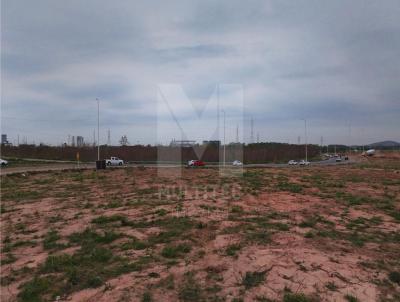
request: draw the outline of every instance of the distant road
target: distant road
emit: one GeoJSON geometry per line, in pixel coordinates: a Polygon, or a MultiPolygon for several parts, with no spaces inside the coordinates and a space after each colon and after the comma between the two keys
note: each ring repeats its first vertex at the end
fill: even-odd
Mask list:
{"type": "MultiPolygon", "coordinates": [[[[95,163],[82,163],[78,165],[73,163],[57,163],[53,161],[53,163],[49,164],[26,166],[9,166],[4,168],[0,168],[0,175],[5,175],[19,173],[32,172],[55,171],[71,170],[82,169],[95,169],[95,163]]],[[[135,167],[142,166],[156,168],[175,168],[182,167],[182,165],[176,164],[153,164],[144,163],[142,164],[136,163],[134,164],[129,164],[119,167],[112,167],[114,168],[135,167]]],[[[247,164],[242,167],[255,168],[280,168],[284,167],[293,168],[300,167],[298,166],[289,166],[284,163],[279,164],[270,163],[266,164],[247,164]]],[[[347,161],[338,162],[334,159],[330,159],[322,161],[311,162],[311,166],[343,165],[355,163],[351,160],[347,161]]],[[[218,167],[217,164],[209,164],[208,167],[218,167]]]]}

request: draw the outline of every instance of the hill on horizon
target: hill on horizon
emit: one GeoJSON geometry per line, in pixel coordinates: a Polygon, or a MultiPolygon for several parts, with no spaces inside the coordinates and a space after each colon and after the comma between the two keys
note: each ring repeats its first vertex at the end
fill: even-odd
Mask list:
{"type": "Polygon", "coordinates": [[[400,147],[400,143],[399,143],[395,141],[391,141],[387,140],[389,141],[383,141],[370,144],[371,147],[400,147]]]}

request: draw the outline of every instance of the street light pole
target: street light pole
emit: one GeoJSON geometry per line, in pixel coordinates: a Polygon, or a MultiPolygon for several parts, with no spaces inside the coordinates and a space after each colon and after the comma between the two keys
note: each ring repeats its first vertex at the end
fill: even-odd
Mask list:
{"type": "Polygon", "coordinates": [[[226,162],[226,148],[225,135],[226,123],[225,125],[226,117],[225,110],[221,110],[223,113],[223,121],[224,125],[223,138],[223,145],[224,143],[223,150],[223,165],[225,168],[226,162]]]}
{"type": "Polygon", "coordinates": [[[308,155],[307,140],[307,121],[306,119],[302,119],[304,120],[305,134],[305,151],[306,163],[308,160],[308,155]]]}
{"type": "Polygon", "coordinates": [[[99,131],[99,100],[100,99],[96,98],[97,102],[97,129],[98,127],[97,138],[98,149],[97,155],[97,159],[99,162],[100,158],[100,152],[99,131]]]}

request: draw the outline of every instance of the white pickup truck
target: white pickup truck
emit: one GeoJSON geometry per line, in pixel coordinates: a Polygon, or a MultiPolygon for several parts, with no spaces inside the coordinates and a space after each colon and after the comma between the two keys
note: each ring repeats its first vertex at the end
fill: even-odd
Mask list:
{"type": "Polygon", "coordinates": [[[119,157],[111,157],[110,159],[106,159],[106,165],[111,166],[117,166],[115,165],[121,166],[125,163],[124,162],[123,160],[118,158],[119,157]]]}

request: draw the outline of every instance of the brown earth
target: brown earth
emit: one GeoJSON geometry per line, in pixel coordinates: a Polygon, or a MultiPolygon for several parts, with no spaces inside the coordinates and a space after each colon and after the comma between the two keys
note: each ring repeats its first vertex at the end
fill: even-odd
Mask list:
{"type": "Polygon", "coordinates": [[[1,233],[2,262],[1,271],[1,301],[277,301],[400,301],[400,285],[396,274],[400,274],[400,184],[399,163],[397,158],[378,157],[352,166],[345,166],[248,169],[231,177],[222,176],[217,169],[170,169],[161,171],[151,168],[131,168],[100,171],[83,171],[51,172],[2,176],[1,233]],[[307,300],[290,300],[301,297],[307,300]]]}

